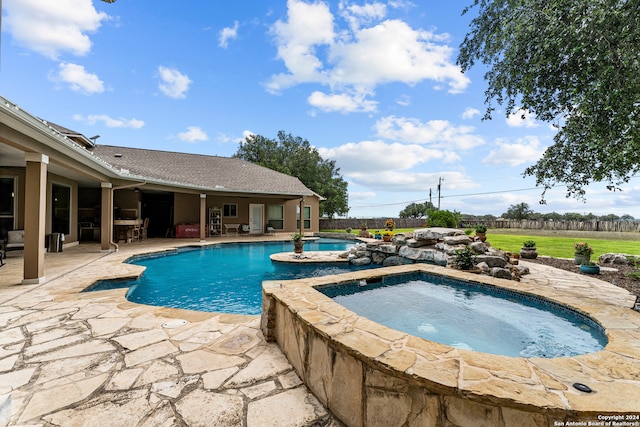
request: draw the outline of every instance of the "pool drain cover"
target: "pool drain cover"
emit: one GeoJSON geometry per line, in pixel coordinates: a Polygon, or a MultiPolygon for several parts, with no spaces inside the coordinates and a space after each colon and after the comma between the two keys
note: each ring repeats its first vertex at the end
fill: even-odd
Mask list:
{"type": "Polygon", "coordinates": [[[168,321],[162,324],[162,327],[168,329],[172,329],[180,327],[185,325],[189,322],[183,319],[173,319],[175,320],[168,321]]]}
{"type": "Polygon", "coordinates": [[[588,386],[584,384],[580,383],[574,383],[573,386],[576,389],[583,392],[587,393],[591,393],[592,391],[592,389],[588,386]]]}

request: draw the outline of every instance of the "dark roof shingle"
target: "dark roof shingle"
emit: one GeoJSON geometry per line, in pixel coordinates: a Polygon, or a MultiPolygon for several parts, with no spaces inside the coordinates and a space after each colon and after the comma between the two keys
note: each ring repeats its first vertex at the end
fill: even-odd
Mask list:
{"type": "Polygon", "coordinates": [[[184,185],[200,189],[234,192],[270,194],[295,195],[313,195],[314,193],[310,190],[297,178],[236,158],[232,158],[173,152],[102,145],[97,145],[91,150],[97,157],[118,168],[128,170],[130,174],[139,176],[149,180],[184,185]]]}

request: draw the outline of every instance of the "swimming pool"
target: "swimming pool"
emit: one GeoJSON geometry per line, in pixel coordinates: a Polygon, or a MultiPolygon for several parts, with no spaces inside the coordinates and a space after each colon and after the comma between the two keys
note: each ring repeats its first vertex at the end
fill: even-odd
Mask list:
{"type": "Polygon", "coordinates": [[[535,299],[513,292],[508,292],[469,282],[429,274],[389,276],[372,282],[362,281],[318,288],[325,295],[332,297],[334,301],[356,313],[374,321],[409,334],[458,348],[514,357],[567,357],[599,351],[606,345],[607,339],[601,327],[591,319],[572,310],[540,299],[535,299]]]}
{"type": "MultiPolygon", "coordinates": [[[[282,252],[292,252],[293,248],[291,241],[279,242],[241,243],[226,243],[202,247],[192,247],[179,249],[175,252],[137,256],[127,261],[133,264],[145,266],[145,271],[137,280],[104,281],[98,282],[87,290],[92,291],[129,287],[126,297],[130,301],[149,305],[188,309],[201,311],[253,315],[260,314],[262,300],[261,285],[263,280],[292,279],[342,273],[373,266],[358,267],[339,264],[318,264],[312,265],[271,263],[270,254],[282,252]]],[[[320,239],[305,242],[305,251],[330,251],[345,250],[353,246],[353,242],[335,239],[320,239]]]]}

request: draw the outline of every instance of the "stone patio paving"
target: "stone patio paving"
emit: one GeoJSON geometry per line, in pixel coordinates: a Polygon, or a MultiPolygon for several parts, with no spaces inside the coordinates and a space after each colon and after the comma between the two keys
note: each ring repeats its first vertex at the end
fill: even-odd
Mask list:
{"type": "Polygon", "coordinates": [[[45,270],[48,281],[40,285],[22,285],[22,255],[10,251],[6,265],[0,269],[0,426],[140,426],[342,426],[304,386],[276,344],[265,343],[259,330],[259,317],[196,312],[145,306],[125,301],[123,289],[81,294],[77,293],[98,279],[136,275],[141,267],[121,263],[133,254],[192,244],[198,241],[152,240],[120,246],[119,253],[101,254],[97,244],[84,244],[46,255],[45,270]]]}
{"type": "MultiPolygon", "coordinates": [[[[122,263],[134,254],[199,244],[197,240],[151,239],[143,242],[121,245],[119,253],[100,253],[97,244],[84,244],[46,255],[46,283],[39,285],[22,285],[22,255],[10,252],[6,265],[0,268],[0,426],[239,426],[342,426],[305,387],[276,344],[266,343],[259,329],[260,317],[197,312],[140,305],[126,301],[123,289],[87,293],[78,293],[97,280],[110,277],[130,277],[139,274],[142,267],[122,263]]],[[[625,307],[633,306],[633,297],[625,291],[604,282],[543,266],[531,265],[532,273],[524,278],[522,285],[555,287],[558,291],[571,287],[582,292],[591,301],[605,298],[609,304],[625,307]]],[[[639,328],[628,332],[630,342],[640,342],[639,328]]],[[[635,370],[640,366],[636,360],[615,369],[635,370]]]]}

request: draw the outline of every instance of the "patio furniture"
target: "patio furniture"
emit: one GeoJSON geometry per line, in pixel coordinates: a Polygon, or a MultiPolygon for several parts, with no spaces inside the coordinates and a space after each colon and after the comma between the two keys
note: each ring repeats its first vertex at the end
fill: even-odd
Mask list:
{"type": "Polygon", "coordinates": [[[142,240],[141,224],[135,224],[131,230],[131,237],[132,241],[138,241],[142,240]]]}
{"type": "Polygon", "coordinates": [[[7,233],[5,243],[5,256],[7,251],[16,250],[24,250],[24,230],[9,230],[7,233]]]}
{"type": "Polygon", "coordinates": [[[147,239],[148,237],[148,231],[149,219],[148,217],[144,219],[143,224],[141,227],[141,239],[147,239]]]}
{"type": "Polygon", "coordinates": [[[119,219],[113,221],[114,229],[114,237],[116,242],[122,240],[127,243],[131,241],[132,237],[132,231],[135,226],[139,228],[142,223],[142,220],[138,218],[139,219],[119,219]]]}
{"type": "Polygon", "coordinates": [[[225,234],[228,235],[229,233],[229,229],[234,229],[235,231],[235,235],[238,236],[240,228],[240,224],[223,224],[225,229],[225,234]]]}

